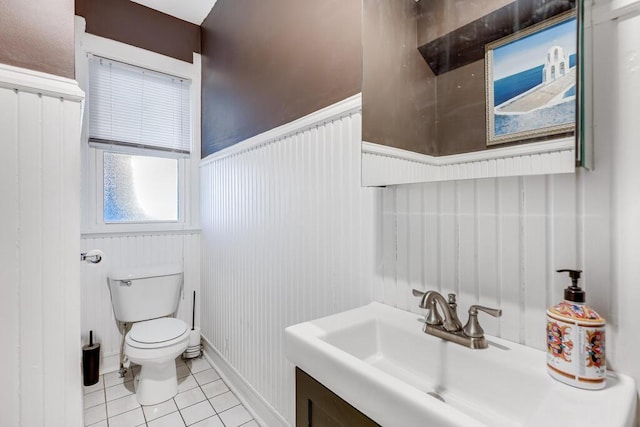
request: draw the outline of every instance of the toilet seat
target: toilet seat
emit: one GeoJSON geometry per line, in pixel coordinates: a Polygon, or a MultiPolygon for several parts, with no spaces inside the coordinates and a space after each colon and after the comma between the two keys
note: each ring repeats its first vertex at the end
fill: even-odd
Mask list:
{"type": "Polygon", "coordinates": [[[182,341],[190,335],[188,327],[184,321],[174,318],[161,318],[134,323],[131,329],[125,339],[126,344],[132,347],[142,349],[149,349],[167,347],[182,341]]]}

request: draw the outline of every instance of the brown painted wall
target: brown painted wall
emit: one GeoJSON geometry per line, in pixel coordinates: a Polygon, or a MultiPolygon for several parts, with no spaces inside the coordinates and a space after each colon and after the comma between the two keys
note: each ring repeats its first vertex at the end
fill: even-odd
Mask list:
{"type": "Polygon", "coordinates": [[[496,10],[516,0],[427,0],[418,3],[419,13],[417,41],[419,47],[456,29],[496,10]]]}
{"type": "Polygon", "coordinates": [[[73,0],[1,0],[0,5],[0,63],[16,66],[52,74],[73,79],[75,75],[74,66],[74,11],[73,0]]]}
{"type": "MultiPolygon", "coordinates": [[[[438,149],[438,155],[448,155],[485,150],[498,147],[486,147],[486,98],[485,61],[482,59],[438,75],[436,79],[437,93],[437,133],[436,138],[438,149]]],[[[423,44],[472,22],[513,2],[509,0],[474,1],[464,0],[434,0],[419,3],[418,44],[423,44]]],[[[546,3],[542,0],[538,6],[528,3],[532,7],[539,7],[551,14],[557,13],[556,8],[571,7],[571,3],[558,1],[546,3]]],[[[519,8],[520,12],[527,16],[533,16],[532,12],[526,13],[527,9],[519,8]]],[[[503,28],[497,21],[496,26],[503,28]]]]}
{"type": "Polygon", "coordinates": [[[436,155],[438,151],[436,143],[436,78],[418,51],[416,42],[417,6],[414,1],[364,0],[363,5],[363,140],[425,154],[436,155]]]}
{"type": "Polygon", "coordinates": [[[202,24],[203,73],[202,78],[202,153],[203,157],[248,138],[301,117],[361,91],[361,0],[320,0],[311,2],[296,0],[218,0],[212,11],[202,24]]]}
{"type": "MultiPolygon", "coordinates": [[[[437,76],[437,133],[436,138],[439,156],[486,150],[485,73],[484,59],[447,72],[437,76]]],[[[417,28],[417,42],[420,46],[482,17],[514,1],[512,0],[453,0],[432,0],[419,2],[419,16],[417,28]]]]}
{"type": "Polygon", "coordinates": [[[75,14],[84,17],[86,21],[86,32],[179,59],[188,62],[193,62],[193,52],[200,53],[200,27],[193,24],[127,0],[75,0],[75,14]]]}
{"type": "Polygon", "coordinates": [[[484,59],[437,76],[437,133],[438,155],[449,155],[483,150],[487,149],[486,142],[486,121],[485,68],[484,59]]]}

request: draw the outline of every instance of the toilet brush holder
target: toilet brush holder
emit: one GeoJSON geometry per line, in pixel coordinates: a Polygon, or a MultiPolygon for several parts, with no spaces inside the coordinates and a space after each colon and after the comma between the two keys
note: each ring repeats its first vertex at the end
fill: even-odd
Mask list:
{"type": "Polygon", "coordinates": [[[201,348],[202,350],[201,342],[200,327],[196,327],[191,330],[189,338],[189,344],[187,348],[183,354],[183,358],[187,359],[196,358],[201,356],[201,348]]]}
{"type": "Polygon", "coordinates": [[[84,345],[82,348],[83,383],[86,386],[90,386],[96,384],[99,380],[99,370],[100,348],[100,343],[93,343],[93,331],[90,331],[90,340],[89,345],[84,345]]]}

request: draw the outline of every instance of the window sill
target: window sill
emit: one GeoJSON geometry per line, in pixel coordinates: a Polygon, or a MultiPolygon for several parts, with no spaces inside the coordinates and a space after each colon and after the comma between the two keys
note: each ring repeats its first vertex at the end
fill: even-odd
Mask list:
{"type": "Polygon", "coordinates": [[[162,235],[175,234],[200,234],[201,230],[198,226],[171,224],[127,224],[123,225],[117,224],[112,225],[106,225],[99,228],[88,230],[84,229],[81,233],[81,238],[94,238],[120,236],[162,235]]]}

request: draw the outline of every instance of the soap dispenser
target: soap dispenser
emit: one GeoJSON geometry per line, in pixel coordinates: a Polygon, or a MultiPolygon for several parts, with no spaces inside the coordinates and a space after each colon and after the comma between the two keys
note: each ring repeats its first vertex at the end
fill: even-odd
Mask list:
{"type": "Polygon", "coordinates": [[[556,272],[569,274],[572,283],[564,291],[564,301],[552,307],[547,310],[547,366],[549,374],[559,381],[579,388],[596,390],[604,388],[606,377],[605,346],[605,319],[585,303],[586,299],[585,291],[580,288],[578,281],[581,276],[582,270],[573,270],[563,269],[556,272]]]}

